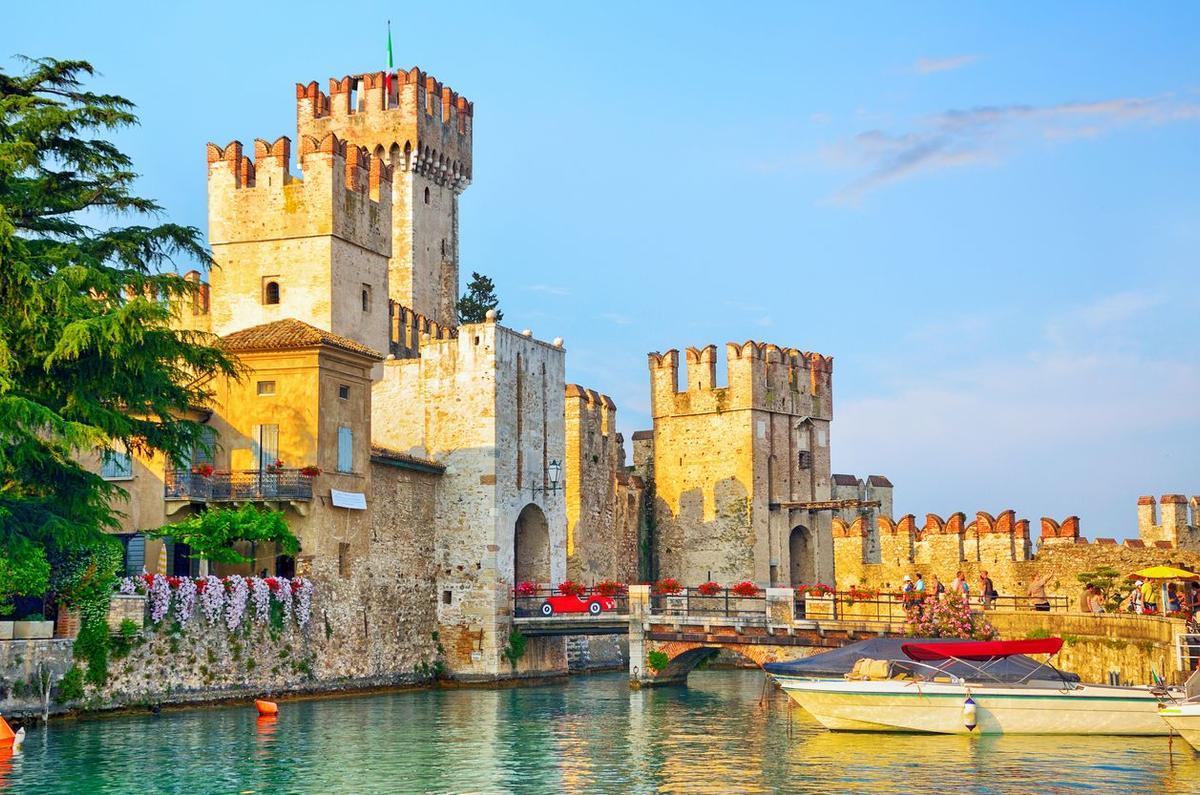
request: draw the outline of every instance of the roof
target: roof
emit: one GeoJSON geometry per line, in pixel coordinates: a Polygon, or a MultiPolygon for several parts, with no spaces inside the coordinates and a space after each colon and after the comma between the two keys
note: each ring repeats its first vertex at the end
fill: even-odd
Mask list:
{"type": "Polygon", "coordinates": [[[859,482],[856,476],[845,474],[832,474],[831,476],[833,485],[838,485],[857,486],[859,482]]]}
{"type": "Polygon", "coordinates": [[[309,348],[316,346],[328,346],[378,360],[385,359],[383,354],[354,340],[323,330],[296,319],[288,318],[247,328],[224,336],[222,342],[226,350],[250,352],[309,348]]]}
{"type": "Polygon", "coordinates": [[[893,485],[887,477],[880,475],[870,475],[867,479],[867,483],[872,486],[879,487],[893,487],[893,485]]]}
{"type": "Polygon", "coordinates": [[[653,430],[640,430],[634,432],[631,438],[635,441],[653,439],[653,430]]]}
{"type": "Polygon", "coordinates": [[[387,448],[372,445],[371,450],[371,461],[376,463],[438,474],[445,473],[446,466],[430,459],[426,459],[411,455],[387,448]]]}

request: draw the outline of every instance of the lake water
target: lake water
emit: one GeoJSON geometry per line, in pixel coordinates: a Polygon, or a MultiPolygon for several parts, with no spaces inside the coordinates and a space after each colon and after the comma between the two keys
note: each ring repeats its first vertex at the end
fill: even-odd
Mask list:
{"type": "Polygon", "coordinates": [[[828,733],[772,689],[762,702],[763,674],[749,671],[697,671],[686,688],[631,691],[621,673],[575,678],[564,684],[538,687],[422,691],[337,699],[283,702],[278,720],[260,723],[251,707],[219,707],[76,721],[59,721],[29,734],[24,752],[0,762],[0,789],[24,793],[361,793],[390,792],[641,793],[663,792],[1044,793],[1107,792],[1129,795],[1200,792],[1200,757],[1178,739],[1169,755],[1167,739],[873,735],[828,733]]]}

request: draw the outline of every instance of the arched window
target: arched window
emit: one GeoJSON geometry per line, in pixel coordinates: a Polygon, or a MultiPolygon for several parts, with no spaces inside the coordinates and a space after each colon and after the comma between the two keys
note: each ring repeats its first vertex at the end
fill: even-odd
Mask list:
{"type": "Polygon", "coordinates": [[[424,190],[424,204],[430,204],[430,200],[431,196],[430,190],[427,186],[424,190]]]}
{"type": "Polygon", "coordinates": [[[276,305],[280,303],[280,287],[278,281],[268,281],[265,285],[263,303],[269,305],[276,305]]]}

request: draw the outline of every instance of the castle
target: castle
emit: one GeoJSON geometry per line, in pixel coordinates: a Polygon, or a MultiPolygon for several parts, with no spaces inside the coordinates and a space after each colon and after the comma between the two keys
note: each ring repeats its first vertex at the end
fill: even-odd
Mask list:
{"type": "MultiPolygon", "coordinates": [[[[892,519],[891,481],[831,473],[832,357],[755,341],[725,345],[726,384],[717,384],[717,346],[686,349],[681,369],[679,350],[648,354],[653,429],[634,433],[630,469],[612,398],[566,380],[565,342],[503,327],[491,312],[482,323],[458,323],[459,196],[471,184],[474,105],[416,68],[332,78],[325,93],[316,82],[295,85],[298,175],[291,172],[292,139],[255,139],[251,156],[241,142],[207,145],[209,237],[217,269],[186,274],[199,288],[190,304],[177,307],[181,325],[217,335],[245,366],[243,377],[214,382],[212,405],[195,408],[194,418],[210,427],[216,451],[197,449],[182,468],[154,457],[115,455],[92,465],[129,491],[122,534],[129,573],[198,574],[210,568],[181,543],[149,539],[141,533],[218,504],[258,503],[283,510],[302,547],[294,560],[263,544],[249,549],[252,565],[214,567],[217,573],[307,574],[318,586],[315,679],[351,683],[389,683],[415,670],[442,670],[463,681],[564,672],[567,650],[563,638],[532,637],[518,660],[510,655],[514,586],[609,579],[630,583],[668,575],[692,586],[708,580],[790,586],[818,582],[893,586],[916,564],[946,572],[990,566],[1002,591],[1027,581],[1033,550],[1028,523],[1007,511],[992,515],[892,519]]],[[[1185,498],[1172,495],[1139,506],[1145,548],[1197,549],[1196,497],[1189,525],[1185,498]]],[[[1042,521],[1042,549],[1077,547],[1078,521],[1042,521]]]]}

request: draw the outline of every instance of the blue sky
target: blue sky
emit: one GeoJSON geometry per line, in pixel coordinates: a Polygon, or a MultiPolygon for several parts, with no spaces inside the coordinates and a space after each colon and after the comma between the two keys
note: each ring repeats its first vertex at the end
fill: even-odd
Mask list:
{"type": "Polygon", "coordinates": [[[384,67],[384,21],[391,17],[398,66],[419,65],[475,102],[474,182],[461,199],[462,271],[480,270],[496,279],[508,325],[567,340],[569,378],[612,395],[625,433],[649,426],[646,352],[752,338],[835,355],[834,471],[890,476],[899,513],[1015,510],[1032,519],[1078,514],[1089,537],[1135,535],[1135,499],[1141,493],[1200,492],[1200,323],[1197,316],[1200,234],[1200,6],[1193,3],[921,4],[483,4],[281,3],[58,3],[53,12],[29,3],[6,9],[0,48],[7,69],[11,53],[87,58],[103,73],[96,86],[137,102],[143,124],[118,138],[139,166],[142,192],[160,200],[173,220],[206,226],[204,143],[294,135],[294,83],[384,67]]]}

